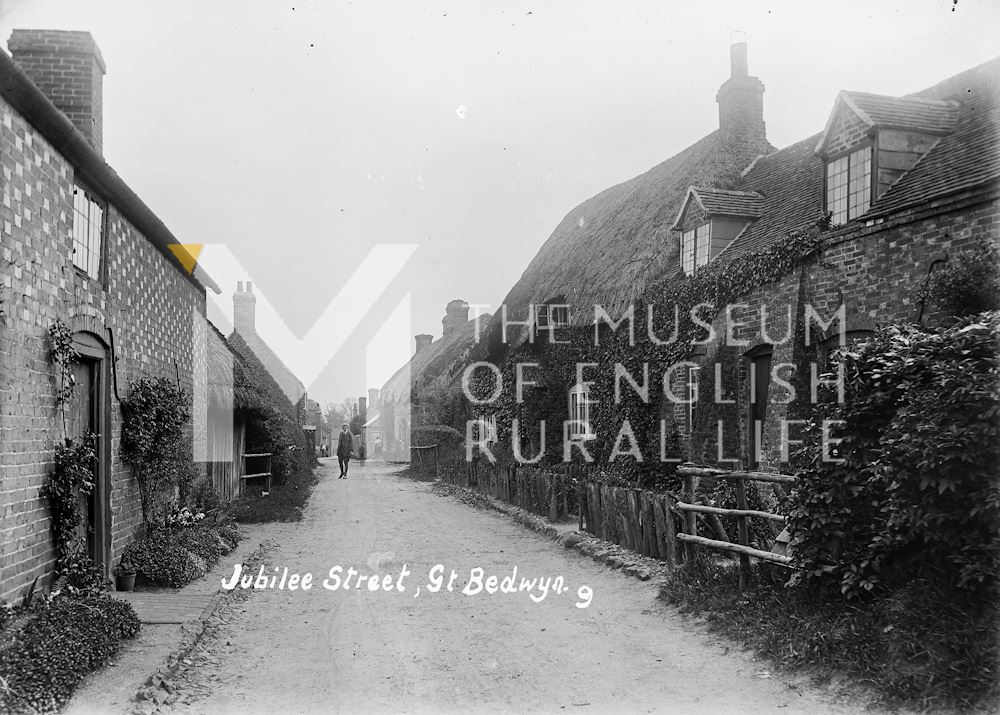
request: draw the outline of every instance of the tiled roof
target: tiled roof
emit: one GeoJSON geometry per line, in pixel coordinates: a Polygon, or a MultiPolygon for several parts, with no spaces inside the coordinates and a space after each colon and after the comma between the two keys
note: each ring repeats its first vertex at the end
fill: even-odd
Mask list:
{"type": "MultiPolygon", "coordinates": [[[[952,130],[944,136],[906,173],[877,200],[862,220],[885,216],[944,196],[992,182],[1000,184],[1000,57],[908,97],[898,99],[850,93],[852,97],[875,98],[880,101],[861,100],[863,105],[888,126],[901,127],[901,121],[892,121],[882,114],[892,108],[935,107],[923,115],[928,127],[933,116],[940,123],[948,110],[955,113],[952,130]]],[[[791,231],[812,224],[823,216],[823,162],[814,152],[822,133],[760,159],[749,171],[740,185],[740,190],[756,192],[763,196],[762,218],[751,224],[719,257],[731,257],[743,252],[764,247],[787,235],[791,231]]]]}
{"type": "Polygon", "coordinates": [[[755,192],[727,190],[708,187],[692,187],[691,192],[697,199],[708,215],[724,215],[746,217],[757,217],[761,216],[762,200],[761,195],[755,192]]]}
{"type": "Polygon", "coordinates": [[[957,102],[927,99],[918,97],[894,97],[858,92],[842,92],[841,96],[855,109],[859,116],[872,126],[902,128],[931,133],[945,134],[953,129],[958,116],[958,106],[957,102]]]}
{"type": "Polygon", "coordinates": [[[1000,57],[935,86],[920,94],[931,98],[956,99],[962,102],[954,130],[943,138],[875,202],[866,217],[879,217],[950,194],[991,182],[1000,182],[1000,70],[1000,57]]]}
{"type": "Polygon", "coordinates": [[[723,252],[722,256],[729,256],[768,245],[792,230],[816,221],[823,216],[823,161],[813,152],[819,135],[806,139],[757,161],[744,178],[743,187],[752,190],[762,197],[761,218],[747,227],[723,252]]]}

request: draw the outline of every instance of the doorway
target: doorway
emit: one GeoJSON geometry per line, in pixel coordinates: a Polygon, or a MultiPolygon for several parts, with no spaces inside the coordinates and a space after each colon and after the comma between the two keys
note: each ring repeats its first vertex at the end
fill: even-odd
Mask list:
{"type": "Polygon", "coordinates": [[[88,433],[96,435],[93,488],[89,495],[77,494],[82,518],[78,535],[93,563],[103,569],[105,576],[109,574],[108,565],[110,554],[110,510],[109,506],[110,444],[108,423],[110,412],[107,353],[101,340],[90,333],[78,333],[73,335],[73,345],[80,357],[73,367],[76,386],[72,401],[67,412],[67,438],[76,439],[88,433]]]}

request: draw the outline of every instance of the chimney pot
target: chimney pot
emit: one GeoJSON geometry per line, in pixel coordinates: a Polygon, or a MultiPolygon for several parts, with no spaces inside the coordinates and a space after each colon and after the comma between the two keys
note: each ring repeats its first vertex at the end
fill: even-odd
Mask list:
{"type": "Polygon", "coordinates": [[[745,39],[734,41],[731,45],[730,51],[731,67],[731,78],[743,78],[748,77],[747,43],[745,39]]]}

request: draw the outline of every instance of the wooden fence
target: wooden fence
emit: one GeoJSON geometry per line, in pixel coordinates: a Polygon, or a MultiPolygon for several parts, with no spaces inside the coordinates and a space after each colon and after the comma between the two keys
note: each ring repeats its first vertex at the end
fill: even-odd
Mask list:
{"type": "Polygon", "coordinates": [[[553,521],[566,518],[577,513],[578,507],[576,483],[573,476],[556,471],[506,463],[491,463],[481,460],[470,462],[460,459],[442,460],[435,456],[435,463],[438,478],[455,485],[469,488],[553,521]]]}
{"type": "Polygon", "coordinates": [[[696,547],[701,546],[738,555],[740,564],[740,589],[746,588],[751,578],[750,557],[787,566],[791,561],[790,557],[755,548],[750,545],[749,530],[749,519],[756,518],[785,524],[785,516],[767,512],[748,509],[745,485],[747,481],[766,482],[776,484],[789,485],[795,482],[795,477],[788,475],[757,472],[732,472],[718,469],[681,465],[677,473],[684,478],[684,499],[676,503],[676,508],[684,514],[683,528],[676,538],[684,543],[686,560],[693,559],[696,547]],[[737,509],[718,508],[696,503],[697,482],[700,477],[709,477],[734,481],[737,504],[737,509]],[[703,537],[697,534],[697,517],[698,513],[715,516],[726,515],[736,517],[738,543],[703,537]]]}
{"type": "Polygon", "coordinates": [[[596,536],[644,555],[663,560],[670,566],[675,565],[677,557],[676,531],[672,511],[673,498],[669,494],[652,492],[635,488],[617,487],[594,481],[586,481],[580,485],[580,528],[596,536]]]}
{"type": "Polygon", "coordinates": [[[436,446],[414,448],[414,462],[450,484],[475,490],[553,521],[576,515],[581,530],[645,556],[659,559],[671,567],[682,561],[692,561],[699,546],[737,555],[740,565],[740,587],[745,588],[750,581],[750,558],[787,566],[791,561],[790,557],[757,548],[750,541],[749,519],[761,519],[784,525],[785,516],[748,508],[745,485],[748,480],[789,486],[795,482],[795,476],[757,472],[736,472],[684,464],[676,468],[684,483],[683,497],[634,488],[609,485],[595,479],[593,467],[582,465],[561,465],[541,468],[524,465],[493,463],[483,460],[468,462],[463,458],[442,459],[436,446]],[[698,480],[703,477],[733,480],[738,508],[723,508],[706,505],[696,496],[698,480]],[[737,526],[737,542],[731,542],[720,520],[721,516],[735,517],[737,526]],[[698,535],[699,517],[716,539],[698,535]]]}

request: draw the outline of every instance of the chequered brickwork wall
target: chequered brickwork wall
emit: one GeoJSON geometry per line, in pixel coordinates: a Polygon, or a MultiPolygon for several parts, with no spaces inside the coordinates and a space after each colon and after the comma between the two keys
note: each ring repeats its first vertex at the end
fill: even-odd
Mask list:
{"type": "MultiPolygon", "coordinates": [[[[73,265],[71,232],[74,169],[5,102],[0,101],[0,169],[2,176],[2,202],[0,206],[0,472],[0,600],[15,597],[37,576],[48,578],[54,565],[47,506],[39,491],[53,469],[53,448],[62,438],[62,425],[55,401],[56,373],[50,361],[46,330],[58,318],[77,330],[91,332],[108,344],[113,330],[119,392],[124,396],[129,380],[145,374],[179,377],[182,387],[192,388],[192,314],[204,315],[205,293],[187,279],[112,206],[107,206],[106,286],[81,274],[73,265]]],[[[111,395],[112,442],[110,473],[111,557],[112,564],[142,522],[134,479],[119,457],[120,407],[111,395]]]]}

